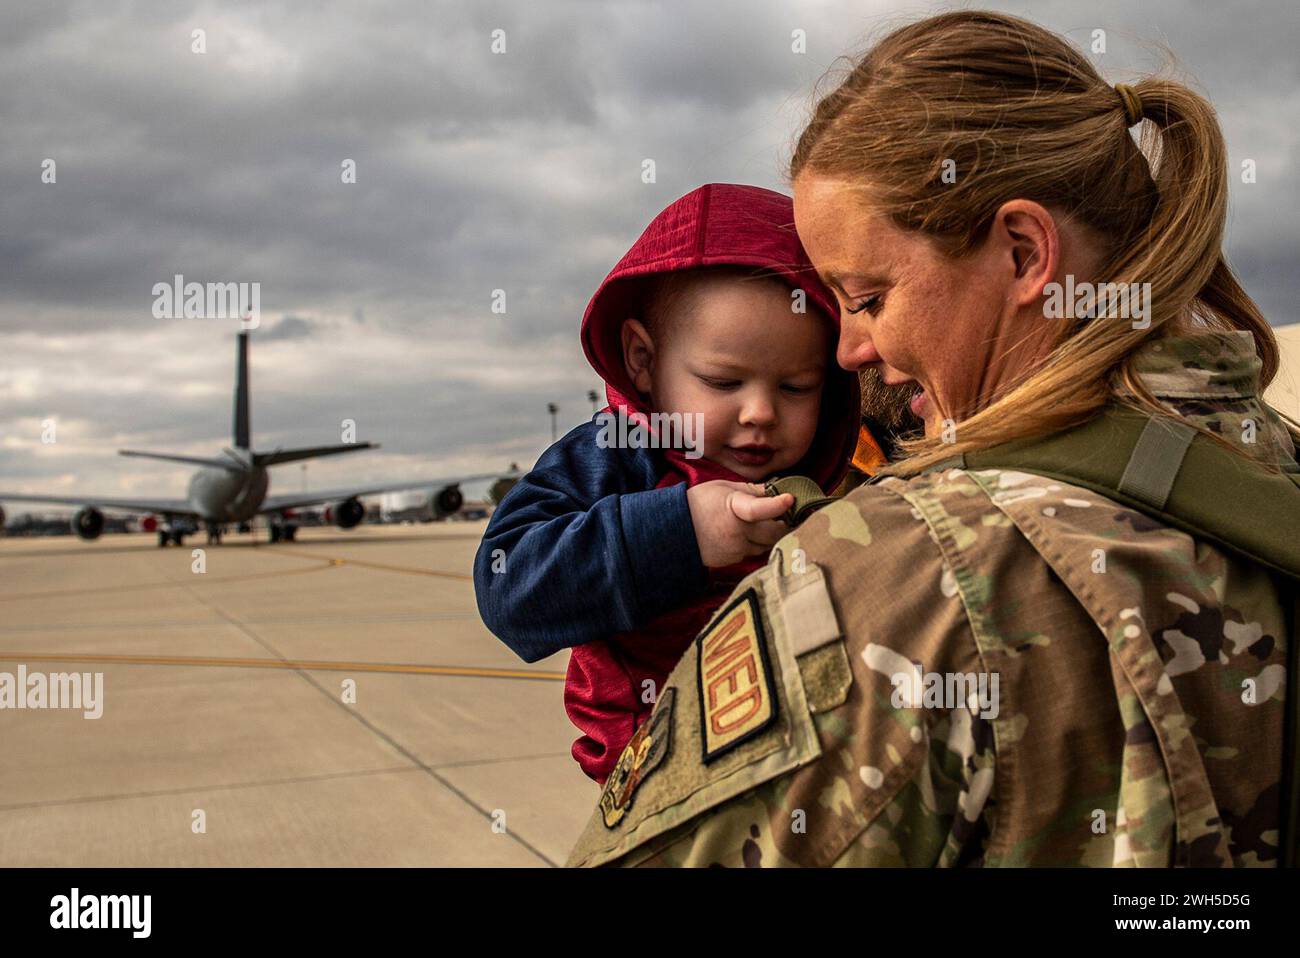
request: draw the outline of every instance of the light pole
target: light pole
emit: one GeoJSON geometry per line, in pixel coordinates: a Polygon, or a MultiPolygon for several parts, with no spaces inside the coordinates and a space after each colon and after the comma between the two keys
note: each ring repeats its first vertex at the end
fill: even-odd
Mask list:
{"type": "Polygon", "coordinates": [[[552,443],[556,442],[556,415],[558,411],[558,405],[552,402],[547,404],[547,409],[551,418],[551,423],[552,443]]]}
{"type": "Polygon", "coordinates": [[[592,405],[593,417],[597,410],[597,405],[599,397],[596,390],[593,389],[588,391],[587,396],[592,405]]]}

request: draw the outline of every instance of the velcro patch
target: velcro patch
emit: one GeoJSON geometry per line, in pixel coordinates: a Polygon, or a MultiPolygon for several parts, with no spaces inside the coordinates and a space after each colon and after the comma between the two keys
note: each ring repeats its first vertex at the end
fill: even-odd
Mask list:
{"type": "Polygon", "coordinates": [[[671,748],[671,738],[676,691],[673,686],[663,691],[652,715],[638,729],[621,754],[617,764],[604,785],[599,801],[599,805],[606,828],[614,828],[631,807],[637,788],[662,762],[671,748]]]}
{"type": "Polygon", "coordinates": [[[777,718],[777,702],[756,589],[749,588],[721,612],[697,639],[697,662],[703,745],[703,762],[707,764],[767,728],[777,718]]]}

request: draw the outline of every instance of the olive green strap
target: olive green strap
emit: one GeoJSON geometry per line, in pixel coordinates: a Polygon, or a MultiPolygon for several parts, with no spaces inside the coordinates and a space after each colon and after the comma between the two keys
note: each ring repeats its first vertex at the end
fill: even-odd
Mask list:
{"type": "Polygon", "coordinates": [[[1240,456],[1199,435],[1184,447],[1177,429],[1169,428],[1170,435],[1154,431],[1148,439],[1149,415],[1113,407],[1082,425],[1060,433],[1036,437],[965,454],[965,468],[1019,470],[1082,486],[1300,582],[1300,473],[1249,468],[1240,456]],[[1172,486],[1164,488],[1176,460],[1172,486]]]}
{"type": "Polygon", "coordinates": [[[827,496],[815,481],[805,476],[787,476],[778,479],[770,480],[765,484],[766,495],[774,497],[786,493],[793,495],[795,504],[780,518],[788,525],[795,527],[814,511],[833,501],[833,497],[827,496]]]}
{"type": "Polygon", "coordinates": [[[1133,448],[1118,485],[1120,492],[1147,503],[1157,509],[1164,509],[1188,449],[1196,435],[1195,427],[1166,417],[1150,417],[1133,448]]]}

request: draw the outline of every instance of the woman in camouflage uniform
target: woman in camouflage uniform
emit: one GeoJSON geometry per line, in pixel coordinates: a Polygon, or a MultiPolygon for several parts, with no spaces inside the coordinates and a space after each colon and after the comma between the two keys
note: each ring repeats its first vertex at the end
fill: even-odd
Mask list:
{"type": "Polygon", "coordinates": [[[874,865],[1277,865],[1286,673],[1295,542],[1279,546],[1271,530],[1296,527],[1295,434],[1259,397],[1279,365],[1273,334],[1221,256],[1227,193],[1226,147],[1210,105],[1183,85],[1153,78],[1113,88],[1062,38],[1014,17],[961,11],[921,21],[885,37],[817,107],[791,161],[798,231],[816,267],[841,301],[840,363],[849,370],[877,369],[887,383],[911,390],[927,430],[892,473],[821,509],[775,547],[768,567],[747,579],[672,673],[653,715],[630,744],[571,860],[573,864],[874,865]],[[1127,458],[1109,478],[1099,463],[1119,450],[1127,458]]]}

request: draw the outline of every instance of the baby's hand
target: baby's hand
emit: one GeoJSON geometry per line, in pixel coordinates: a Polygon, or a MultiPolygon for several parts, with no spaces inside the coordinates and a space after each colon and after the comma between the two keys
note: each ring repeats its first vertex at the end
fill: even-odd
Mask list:
{"type": "Polygon", "coordinates": [[[702,561],[707,568],[720,568],[735,564],[750,556],[764,554],[790,530],[779,518],[793,506],[793,496],[787,493],[774,497],[766,496],[762,485],[713,479],[687,489],[688,505],[702,561]]]}

